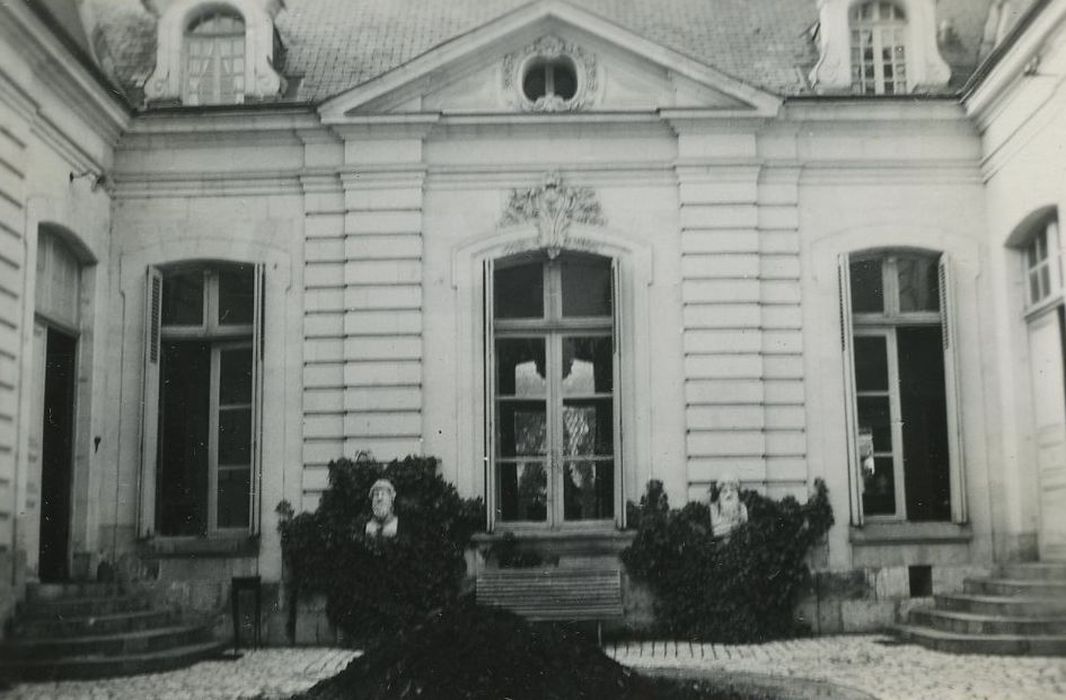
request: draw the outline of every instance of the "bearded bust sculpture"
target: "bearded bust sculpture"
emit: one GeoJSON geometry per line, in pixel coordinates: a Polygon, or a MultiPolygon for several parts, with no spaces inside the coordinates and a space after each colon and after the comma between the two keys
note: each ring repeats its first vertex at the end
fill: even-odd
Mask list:
{"type": "Polygon", "coordinates": [[[748,512],[746,507],[741,501],[739,495],[739,480],[730,475],[721,478],[718,482],[718,498],[710,504],[710,519],[712,534],[715,538],[727,537],[737,528],[748,521],[748,512]]]}
{"type": "Polygon", "coordinates": [[[390,481],[386,479],[379,479],[372,486],[369,492],[373,516],[366,524],[365,533],[366,537],[381,537],[390,538],[396,536],[398,528],[398,520],[393,508],[396,492],[390,481]]]}

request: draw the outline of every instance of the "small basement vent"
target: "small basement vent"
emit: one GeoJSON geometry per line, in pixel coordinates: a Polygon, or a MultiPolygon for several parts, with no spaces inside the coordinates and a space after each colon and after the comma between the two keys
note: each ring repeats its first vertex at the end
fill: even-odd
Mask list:
{"type": "Polygon", "coordinates": [[[915,565],[908,567],[909,581],[909,593],[911,598],[930,597],[933,595],[932,584],[931,565],[915,565]]]}

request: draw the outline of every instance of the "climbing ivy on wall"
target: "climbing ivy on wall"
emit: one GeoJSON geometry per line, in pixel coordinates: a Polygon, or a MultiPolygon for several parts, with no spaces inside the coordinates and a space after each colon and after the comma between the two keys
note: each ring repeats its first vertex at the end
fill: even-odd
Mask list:
{"type": "Polygon", "coordinates": [[[747,490],[740,495],[749,512],[749,521],[725,539],[711,537],[709,507],[704,503],[690,503],[679,509],[671,509],[660,481],[651,481],[638,506],[630,503],[630,523],[635,523],[637,532],[634,542],[621,554],[630,576],[647,584],[655,597],[655,633],[674,638],[727,642],[751,642],[798,635],[807,631],[794,620],[794,606],[811,576],[806,557],[834,523],[825,483],[817,479],[812,497],[803,505],[790,496],[778,501],[747,490]]]}
{"type": "Polygon", "coordinates": [[[301,598],[324,594],[328,619],[351,640],[372,640],[422,621],[429,612],[455,602],[465,574],[464,553],[473,533],[484,526],[484,509],[481,499],[464,499],[437,472],[436,458],[409,457],[388,463],[342,459],[329,463],[329,485],[322,495],[317,511],[294,515],[288,502],[279,503],[281,541],[288,580],[301,598]],[[364,529],[371,516],[369,489],[380,478],[388,478],[396,489],[394,508],[400,522],[395,538],[364,537],[364,529]]]}

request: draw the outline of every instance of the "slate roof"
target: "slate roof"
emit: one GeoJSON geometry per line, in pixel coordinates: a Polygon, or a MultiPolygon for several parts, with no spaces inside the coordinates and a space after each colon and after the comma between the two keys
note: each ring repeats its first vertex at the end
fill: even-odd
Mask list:
{"type": "MultiPolygon", "coordinates": [[[[288,0],[274,22],[285,50],[278,67],[291,83],[284,101],[317,103],[370,80],[526,4],[532,0],[288,0]]],[[[752,86],[784,96],[812,93],[805,77],[817,59],[817,46],[812,30],[818,21],[817,0],[567,0],[571,4],[597,15],[629,31],[688,56],[752,86]]],[[[155,61],[154,18],[138,0],[86,0],[94,13],[97,56],[135,103],[155,61]]],[[[948,92],[963,84],[979,63],[983,34],[991,0],[937,0],[937,24],[951,26],[951,32],[942,33],[941,52],[954,70],[948,92]]]]}

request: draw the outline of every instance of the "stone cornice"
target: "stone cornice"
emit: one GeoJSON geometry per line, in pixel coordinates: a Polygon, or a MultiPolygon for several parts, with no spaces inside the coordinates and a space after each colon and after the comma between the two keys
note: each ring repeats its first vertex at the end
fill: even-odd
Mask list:
{"type": "MultiPolygon", "coordinates": [[[[15,52],[25,57],[34,70],[34,78],[39,85],[46,85],[62,99],[65,108],[82,120],[110,146],[115,146],[130,122],[130,114],[121,99],[108,92],[94,75],[72,55],[64,45],[24,3],[20,2],[0,3],[0,34],[15,52]]],[[[41,119],[40,102],[31,95],[35,86],[19,86],[19,91],[29,98],[36,119],[41,119]]],[[[82,157],[96,160],[72,141],[65,150],[83,153],[82,157]]],[[[8,80],[13,83],[19,79],[8,74],[8,80]]],[[[29,106],[22,100],[24,109],[29,106]]],[[[104,165],[96,162],[97,167],[104,165]]]]}
{"type": "Polygon", "coordinates": [[[1012,90],[1026,74],[1034,57],[1038,58],[1048,39],[1055,31],[1063,31],[1063,24],[1066,20],[1066,0],[1054,0],[1047,3],[1038,11],[1019,25],[1018,34],[1009,38],[1009,43],[1001,54],[993,54],[988,60],[994,62],[987,71],[981,71],[980,81],[969,89],[962,100],[967,113],[976,121],[982,130],[994,116],[1003,100],[1007,99],[1012,90]]]}

